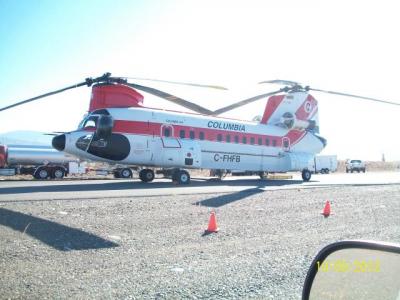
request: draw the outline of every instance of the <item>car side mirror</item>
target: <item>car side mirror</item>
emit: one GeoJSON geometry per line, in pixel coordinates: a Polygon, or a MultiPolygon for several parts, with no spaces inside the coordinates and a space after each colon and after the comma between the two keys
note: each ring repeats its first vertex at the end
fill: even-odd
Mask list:
{"type": "Polygon", "coordinates": [[[315,299],[392,299],[396,300],[400,299],[400,245],[396,244],[383,243],[368,241],[341,241],[327,246],[320,251],[313,261],[307,275],[303,288],[302,300],[315,299]]]}

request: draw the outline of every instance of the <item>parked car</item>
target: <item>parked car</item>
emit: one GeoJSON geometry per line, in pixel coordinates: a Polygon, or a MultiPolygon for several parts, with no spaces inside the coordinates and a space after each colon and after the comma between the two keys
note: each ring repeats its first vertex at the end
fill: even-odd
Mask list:
{"type": "Polygon", "coordinates": [[[366,170],[365,162],[364,162],[360,160],[348,160],[346,163],[346,173],[350,173],[349,172],[353,173],[353,171],[357,171],[358,173],[362,171],[364,174],[366,170]]]}

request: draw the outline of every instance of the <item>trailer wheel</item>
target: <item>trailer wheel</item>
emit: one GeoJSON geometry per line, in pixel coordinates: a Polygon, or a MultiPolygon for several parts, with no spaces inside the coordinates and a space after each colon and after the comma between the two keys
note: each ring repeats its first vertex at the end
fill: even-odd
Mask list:
{"type": "Polygon", "coordinates": [[[58,167],[56,168],[55,168],[52,174],[52,178],[58,179],[62,179],[65,175],[65,170],[61,169],[63,168],[58,167]]]}
{"type": "Polygon", "coordinates": [[[119,173],[119,177],[122,178],[132,178],[132,172],[130,168],[124,168],[120,170],[119,173]]]}
{"type": "Polygon", "coordinates": [[[307,182],[311,179],[311,175],[312,175],[310,171],[306,169],[302,171],[302,177],[303,181],[307,182]]]}
{"type": "Polygon", "coordinates": [[[38,168],[37,168],[34,174],[34,176],[36,179],[43,180],[48,178],[49,177],[49,173],[47,169],[44,167],[40,167],[38,168]]]}
{"type": "Polygon", "coordinates": [[[139,172],[139,178],[144,182],[149,182],[153,181],[154,177],[155,177],[154,172],[153,170],[149,169],[144,169],[139,172]]]}

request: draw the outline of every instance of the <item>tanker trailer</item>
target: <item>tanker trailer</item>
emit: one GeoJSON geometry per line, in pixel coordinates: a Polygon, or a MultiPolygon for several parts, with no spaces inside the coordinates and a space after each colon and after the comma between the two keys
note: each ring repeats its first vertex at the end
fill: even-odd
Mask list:
{"type": "Polygon", "coordinates": [[[37,179],[44,179],[55,178],[60,179],[68,174],[85,173],[85,167],[80,165],[79,159],[75,157],[56,150],[50,147],[43,146],[23,145],[0,145],[0,176],[27,175],[31,175],[37,179]]]}

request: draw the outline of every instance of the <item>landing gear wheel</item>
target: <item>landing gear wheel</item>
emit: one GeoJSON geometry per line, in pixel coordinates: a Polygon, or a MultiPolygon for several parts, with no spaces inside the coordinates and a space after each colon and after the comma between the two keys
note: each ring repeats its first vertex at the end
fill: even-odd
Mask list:
{"type": "Polygon", "coordinates": [[[176,172],[175,173],[173,176],[173,181],[178,183],[179,184],[189,184],[190,182],[190,175],[187,171],[183,170],[180,170],[176,172]]]}
{"type": "Polygon", "coordinates": [[[149,182],[153,181],[154,177],[155,177],[154,172],[153,170],[149,169],[144,169],[139,172],[139,178],[144,182],[149,182]]]}
{"type": "MultiPolygon", "coordinates": [[[[124,168],[120,170],[119,171],[119,178],[132,178],[132,172],[130,168],[124,168]]],[[[154,175],[153,173],[153,177],[154,179],[154,175]]]]}
{"type": "Polygon", "coordinates": [[[321,169],[320,172],[321,174],[325,174],[325,169],[321,169]]]}
{"type": "Polygon", "coordinates": [[[311,175],[312,175],[310,171],[308,170],[303,170],[302,173],[302,177],[303,181],[307,182],[311,179],[311,175]]]}
{"type": "Polygon", "coordinates": [[[58,179],[62,179],[65,175],[65,170],[61,169],[63,168],[58,167],[56,168],[55,168],[52,174],[52,178],[58,179]]]}
{"type": "Polygon", "coordinates": [[[329,174],[330,171],[327,167],[325,170],[325,174],[329,174]]]}
{"type": "Polygon", "coordinates": [[[261,180],[262,179],[267,179],[268,173],[266,172],[259,172],[258,174],[261,180]]]}
{"type": "Polygon", "coordinates": [[[40,167],[35,171],[34,176],[37,179],[43,180],[46,179],[50,177],[50,175],[46,168],[42,167],[40,167]]]}

